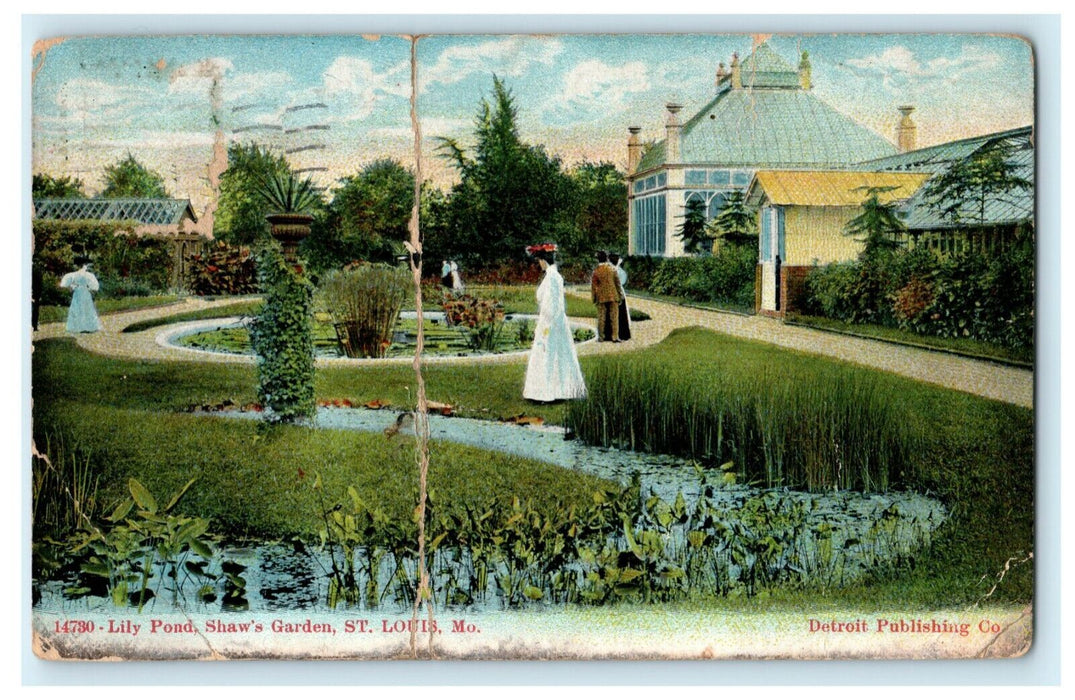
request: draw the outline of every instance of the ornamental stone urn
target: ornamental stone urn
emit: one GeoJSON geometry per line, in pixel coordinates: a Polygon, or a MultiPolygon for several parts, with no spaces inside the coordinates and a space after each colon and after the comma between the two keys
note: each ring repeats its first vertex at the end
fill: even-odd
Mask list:
{"type": "Polygon", "coordinates": [[[278,213],[266,217],[271,226],[271,234],[281,245],[284,258],[290,264],[294,264],[297,260],[297,249],[302,240],[310,234],[313,217],[307,214],[299,213],[278,213]]]}

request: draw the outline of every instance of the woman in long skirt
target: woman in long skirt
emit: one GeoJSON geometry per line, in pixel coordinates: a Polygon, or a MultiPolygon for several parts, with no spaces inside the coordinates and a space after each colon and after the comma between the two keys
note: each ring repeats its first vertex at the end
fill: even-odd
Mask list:
{"type": "Polygon", "coordinates": [[[67,274],[62,278],[59,287],[73,289],[72,300],[67,314],[66,331],[71,333],[96,332],[102,329],[93,301],[91,293],[99,290],[99,284],[97,279],[89,270],[88,260],[77,259],[75,264],[82,263],[79,270],[67,274]]]}
{"type": "Polygon", "coordinates": [[[539,313],[534,332],[534,339],[529,358],[523,393],[524,398],[535,401],[546,402],[568,399],[578,399],[586,397],[586,388],[574,344],[574,337],[567,320],[562,278],[557,269],[554,258],[556,247],[552,244],[528,247],[528,252],[536,258],[545,272],[545,276],[537,290],[539,313]]]}

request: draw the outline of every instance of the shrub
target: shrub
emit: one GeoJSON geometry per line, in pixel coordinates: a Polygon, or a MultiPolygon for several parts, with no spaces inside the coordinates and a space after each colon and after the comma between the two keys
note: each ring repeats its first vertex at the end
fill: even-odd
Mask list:
{"type": "Polygon", "coordinates": [[[189,258],[188,287],[193,294],[206,296],[228,294],[249,294],[257,292],[257,266],[255,258],[247,248],[233,247],[219,241],[212,250],[204,254],[194,254],[189,258]]]}
{"type": "Polygon", "coordinates": [[[130,232],[137,222],[110,222],[94,220],[70,221],[33,221],[34,248],[34,262],[42,271],[43,286],[42,304],[63,304],[69,300],[69,295],[56,289],[63,275],[76,269],[75,258],[86,254],[93,260],[95,273],[101,284],[100,297],[140,296],[156,294],[168,289],[173,271],[173,260],[170,243],[166,239],[147,236],[137,236],[130,232]]]}
{"type": "Polygon", "coordinates": [[[251,327],[251,344],[258,356],[257,371],[257,391],[259,402],[268,409],[265,414],[269,421],[293,421],[313,414],[315,408],[312,324],[312,288],[299,267],[289,268],[280,252],[278,244],[265,244],[258,257],[258,278],[264,302],[261,312],[251,327]]]}
{"type": "Polygon", "coordinates": [[[325,276],[320,287],[320,294],[340,334],[342,349],[348,357],[383,357],[391,342],[392,332],[401,308],[411,289],[411,276],[405,268],[364,263],[339,271],[332,271],[325,276]]]}
{"type": "Polygon", "coordinates": [[[447,323],[460,330],[469,347],[474,350],[491,352],[495,350],[504,324],[505,314],[503,305],[499,301],[488,299],[481,299],[468,295],[464,295],[454,298],[447,298],[442,305],[447,323]]]}

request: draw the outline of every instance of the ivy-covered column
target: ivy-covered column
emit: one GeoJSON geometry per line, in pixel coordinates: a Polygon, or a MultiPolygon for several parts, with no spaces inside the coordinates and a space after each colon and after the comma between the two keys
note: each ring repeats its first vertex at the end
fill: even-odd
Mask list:
{"type": "Polygon", "coordinates": [[[312,321],[313,288],[300,264],[284,259],[278,244],[274,242],[265,245],[258,255],[258,280],[264,300],[262,311],[251,328],[251,343],[258,357],[257,370],[257,397],[264,407],[267,420],[274,422],[291,422],[313,415],[315,408],[312,321]]]}

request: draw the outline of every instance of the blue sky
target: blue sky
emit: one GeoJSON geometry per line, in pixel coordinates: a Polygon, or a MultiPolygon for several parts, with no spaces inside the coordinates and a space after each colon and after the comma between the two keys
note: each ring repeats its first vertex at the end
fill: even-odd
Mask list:
{"type": "MultiPolygon", "coordinates": [[[[451,166],[434,155],[435,136],[451,136],[468,145],[479,102],[490,90],[494,73],[506,80],[517,101],[521,136],[572,163],[589,159],[626,164],[626,127],[642,126],[644,137],[659,138],[663,130],[663,106],[670,98],[684,102],[687,115],[712,96],[715,68],[737,51],[745,57],[755,40],[767,38],[778,53],[795,65],[800,50],[810,51],[816,96],[893,141],[900,104],[915,104],[920,146],[1028,124],[1033,122],[1033,82],[1031,48],[1018,38],[981,35],[863,35],[753,36],[743,35],[464,35],[423,37],[417,48],[425,175],[445,186],[453,180],[451,166]]],[[[200,213],[212,199],[211,179],[222,141],[255,139],[286,151],[295,167],[327,169],[313,172],[325,186],[378,157],[394,157],[410,165],[413,149],[410,130],[410,41],[401,37],[321,36],[189,36],[67,39],[38,57],[33,87],[34,171],[80,176],[95,191],[102,167],[130,152],[162,174],[175,194],[191,198],[200,213]]]]}

